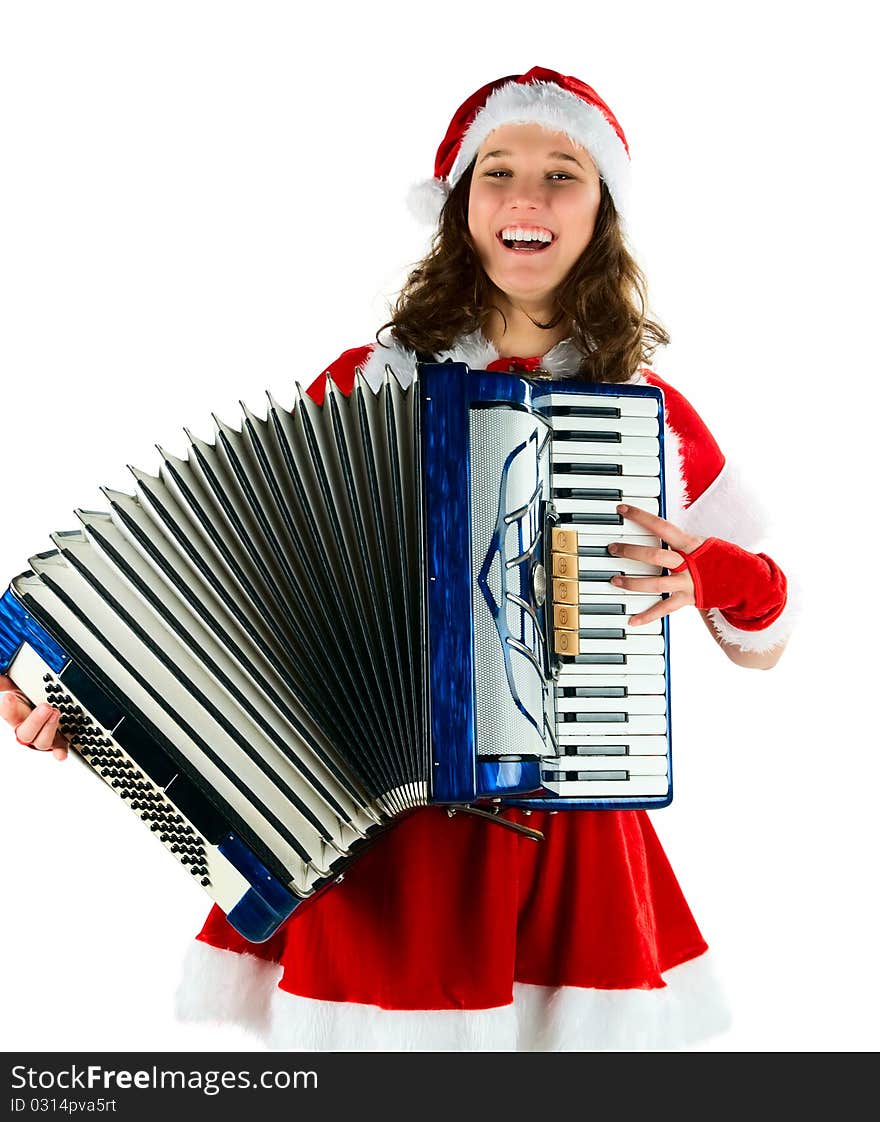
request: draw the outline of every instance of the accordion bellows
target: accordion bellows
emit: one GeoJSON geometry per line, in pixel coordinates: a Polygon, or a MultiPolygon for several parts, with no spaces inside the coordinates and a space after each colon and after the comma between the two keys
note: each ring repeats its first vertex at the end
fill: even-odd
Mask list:
{"type": "Polygon", "coordinates": [[[431,803],[584,807],[667,805],[671,797],[666,620],[631,633],[626,617],[652,601],[622,593],[607,583],[613,571],[660,572],[607,555],[609,540],[650,540],[615,512],[619,500],[662,512],[662,394],[650,386],[573,386],[481,372],[450,363],[424,365],[405,390],[390,375],[376,392],[360,377],[348,397],[329,386],[322,406],[300,392],[291,411],[269,397],[264,418],[244,408],[239,430],[216,419],[213,444],[191,435],[185,461],[163,451],[158,477],[131,467],[137,494],[102,489],[110,511],[76,510],[82,529],[51,534],[55,549],[34,556],[0,602],[0,663],[34,703],[45,698],[62,709],[62,729],[82,758],[122,796],[249,939],[267,939],[302,898],[333,882],[371,838],[408,810],[431,803]]]}

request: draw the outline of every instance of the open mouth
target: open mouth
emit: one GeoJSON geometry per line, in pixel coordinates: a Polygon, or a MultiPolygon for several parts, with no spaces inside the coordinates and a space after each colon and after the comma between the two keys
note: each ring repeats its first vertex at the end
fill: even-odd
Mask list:
{"type": "Polygon", "coordinates": [[[519,253],[539,253],[548,249],[555,241],[555,235],[547,229],[542,227],[522,227],[510,226],[504,228],[496,235],[506,249],[519,253]]]}

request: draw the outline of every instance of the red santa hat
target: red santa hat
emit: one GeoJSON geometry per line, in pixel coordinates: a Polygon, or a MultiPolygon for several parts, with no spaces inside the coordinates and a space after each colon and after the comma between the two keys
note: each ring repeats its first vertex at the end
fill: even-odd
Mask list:
{"type": "Polygon", "coordinates": [[[608,106],[591,87],[577,79],[542,67],[533,67],[526,74],[506,76],[489,83],[470,96],[457,110],[437,151],[433,178],[411,188],[408,198],[410,210],[419,220],[435,224],[451,188],[457,183],[490,133],[506,123],[536,123],[550,131],[565,133],[571,140],[588,151],[607,186],[619,215],[625,216],[630,164],[629,149],[623,130],[608,106]]]}

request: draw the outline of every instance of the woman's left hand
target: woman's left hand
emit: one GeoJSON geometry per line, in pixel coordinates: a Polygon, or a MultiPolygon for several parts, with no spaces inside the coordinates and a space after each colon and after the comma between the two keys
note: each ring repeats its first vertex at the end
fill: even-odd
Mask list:
{"type": "MultiPolygon", "coordinates": [[[[695,550],[705,539],[685,532],[672,523],[637,507],[620,504],[616,510],[627,519],[644,528],[646,532],[661,539],[670,548],[650,547],[620,542],[610,543],[607,548],[610,555],[636,560],[671,570],[682,564],[685,555],[695,550]]],[[[647,593],[669,594],[644,611],[630,617],[629,623],[637,626],[656,620],[686,606],[695,604],[694,585],[690,572],[685,568],[679,572],[661,576],[636,577],[632,576],[613,576],[610,583],[626,591],[647,593]]]]}

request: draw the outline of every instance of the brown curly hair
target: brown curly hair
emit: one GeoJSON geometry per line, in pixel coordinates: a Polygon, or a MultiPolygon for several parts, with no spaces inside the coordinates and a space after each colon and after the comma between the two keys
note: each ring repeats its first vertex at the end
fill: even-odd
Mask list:
{"type": "MultiPolygon", "coordinates": [[[[593,237],[555,293],[557,309],[551,322],[537,325],[549,330],[568,320],[570,338],[583,357],[579,372],[570,376],[611,383],[626,382],[640,366],[648,362],[658,346],[669,344],[670,337],[662,326],[647,316],[647,293],[645,277],[627,247],[617,212],[604,180],[593,237]]],[[[413,267],[391,310],[392,317],[376,334],[390,328],[395,341],[419,354],[433,355],[450,348],[459,336],[484,329],[492,308],[496,290],[481,265],[468,226],[469,191],[474,167],[472,163],[451,191],[444,204],[429,253],[413,267]]]]}

